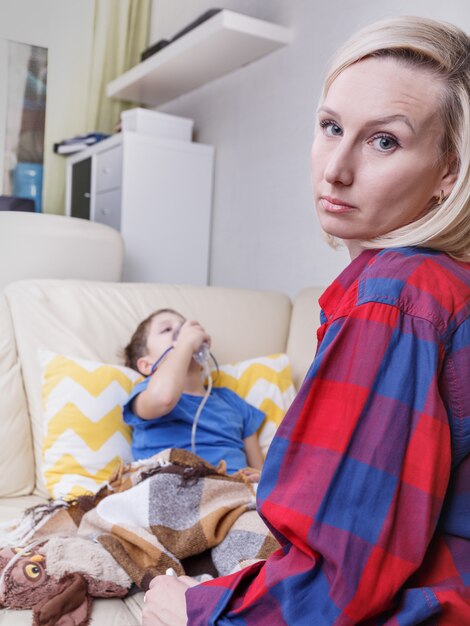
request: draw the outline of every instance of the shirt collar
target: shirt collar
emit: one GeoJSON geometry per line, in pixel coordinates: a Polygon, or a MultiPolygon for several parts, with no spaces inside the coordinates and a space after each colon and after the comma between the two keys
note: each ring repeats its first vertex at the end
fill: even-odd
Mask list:
{"type": "Polygon", "coordinates": [[[354,305],[357,299],[357,287],[358,279],[367,265],[369,265],[381,250],[379,249],[366,249],[350,263],[324,292],[319,299],[319,303],[324,315],[325,320],[331,320],[339,309],[348,308],[354,305]]]}

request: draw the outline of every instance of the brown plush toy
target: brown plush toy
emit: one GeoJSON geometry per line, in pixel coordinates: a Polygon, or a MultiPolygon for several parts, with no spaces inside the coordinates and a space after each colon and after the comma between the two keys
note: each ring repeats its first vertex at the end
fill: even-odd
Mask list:
{"type": "Polygon", "coordinates": [[[33,608],[33,626],[88,626],[91,617],[92,603],[91,597],[88,593],[87,583],[83,575],[75,573],[76,574],[70,574],[61,579],[54,587],[52,597],[47,597],[37,603],[33,608]]]}
{"type": "Polygon", "coordinates": [[[31,552],[13,548],[0,549],[0,567],[2,571],[0,582],[0,602],[3,607],[11,609],[33,609],[33,626],[88,626],[91,617],[92,597],[121,597],[127,594],[131,581],[107,552],[98,544],[78,538],[66,539],[55,538],[36,546],[31,552]],[[87,552],[89,571],[75,571],[69,555],[75,553],[79,563],[84,547],[87,552]],[[121,584],[112,582],[111,578],[119,580],[121,584]],[[50,555],[51,567],[46,566],[50,555]]]}

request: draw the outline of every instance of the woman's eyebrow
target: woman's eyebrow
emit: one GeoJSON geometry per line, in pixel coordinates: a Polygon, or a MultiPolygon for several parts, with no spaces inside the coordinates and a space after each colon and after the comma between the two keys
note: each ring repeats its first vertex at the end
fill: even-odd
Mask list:
{"type": "Polygon", "coordinates": [[[336,112],[328,107],[327,107],[323,105],[318,108],[317,113],[323,112],[334,117],[338,119],[340,119],[340,115],[336,112]]]}
{"type": "MultiPolygon", "coordinates": [[[[390,123],[394,121],[401,121],[405,123],[411,130],[416,135],[416,131],[410,120],[406,115],[400,114],[391,114],[393,115],[384,116],[379,118],[375,118],[367,121],[365,125],[367,127],[384,124],[390,123]]],[[[323,112],[339,120],[340,121],[341,116],[336,112],[328,107],[321,105],[318,110],[318,113],[323,112]]]]}
{"type": "Polygon", "coordinates": [[[406,124],[414,134],[416,134],[416,130],[411,122],[408,117],[402,114],[395,114],[387,116],[370,120],[366,123],[366,126],[372,126],[376,125],[385,124],[395,121],[400,121],[406,124]]]}

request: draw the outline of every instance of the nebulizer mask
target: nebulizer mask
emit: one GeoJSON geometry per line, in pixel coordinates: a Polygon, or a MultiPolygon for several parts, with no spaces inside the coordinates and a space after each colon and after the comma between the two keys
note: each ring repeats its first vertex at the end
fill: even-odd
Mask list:
{"type": "MultiPolygon", "coordinates": [[[[201,414],[211,392],[212,386],[212,379],[209,366],[210,350],[207,342],[203,342],[199,348],[193,353],[193,359],[201,366],[203,375],[207,382],[207,386],[205,394],[202,399],[196,412],[193,422],[191,433],[191,451],[196,455],[196,435],[197,425],[201,414]]],[[[177,326],[173,332],[173,342],[175,342],[183,324],[183,322],[177,326]]]]}

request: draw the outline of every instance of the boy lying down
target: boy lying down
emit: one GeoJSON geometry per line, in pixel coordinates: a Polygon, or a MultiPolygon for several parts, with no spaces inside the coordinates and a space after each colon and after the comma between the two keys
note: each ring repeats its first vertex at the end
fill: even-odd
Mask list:
{"type": "Polygon", "coordinates": [[[125,407],[124,418],[133,428],[133,451],[135,462],[124,467],[95,496],[82,496],[70,502],[56,501],[31,509],[0,536],[0,604],[8,608],[33,609],[33,624],[43,624],[42,616],[54,614],[53,623],[88,624],[93,597],[123,597],[132,587],[147,590],[152,579],[171,568],[178,574],[219,576],[229,574],[269,555],[279,547],[256,511],[255,486],[264,460],[255,434],[265,416],[228,389],[219,388],[207,394],[201,374],[205,368],[198,352],[210,349],[210,338],[199,323],[186,320],[174,311],[166,309],[154,313],[139,325],[125,351],[127,364],[147,377],[134,388],[125,407]]]}
{"type": "Polygon", "coordinates": [[[258,481],[263,462],[263,457],[257,438],[257,431],[266,416],[227,388],[218,388],[211,391],[207,397],[204,385],[204,357],[209,355],[210,338],[198,322],[185,320],[183,316],[171,309],[162,309],[153,313],[139,324],[125,350],[126,364],[147,377],[135,387],[124,409],[124,419],[133,429],[132,451],[135,460],[148,458],[159,452],[171,447],[191,450],[214,465],[218,465],[221,460],[225,460],[227,473],[232,474],[239,471],[254,482],[258,481]],[[195,419],[203,399],[207,400],[195,425],[195,419]]]}

